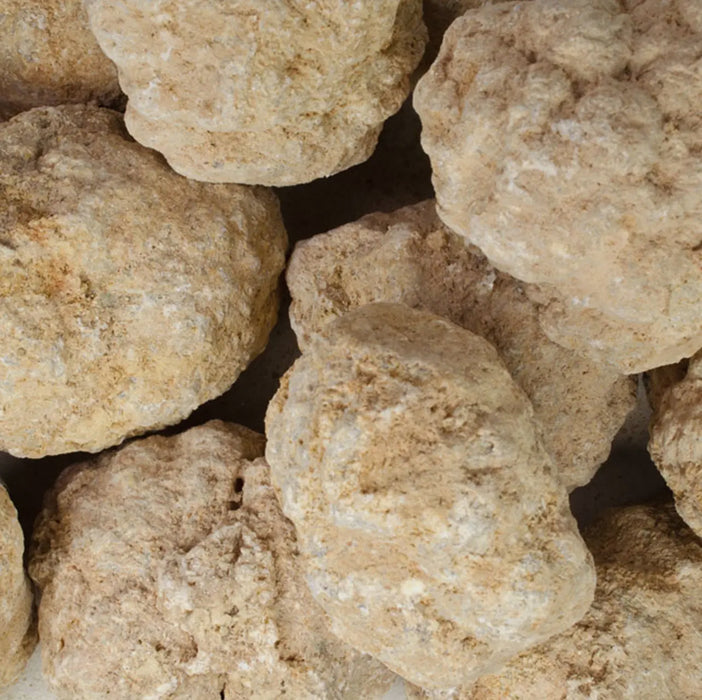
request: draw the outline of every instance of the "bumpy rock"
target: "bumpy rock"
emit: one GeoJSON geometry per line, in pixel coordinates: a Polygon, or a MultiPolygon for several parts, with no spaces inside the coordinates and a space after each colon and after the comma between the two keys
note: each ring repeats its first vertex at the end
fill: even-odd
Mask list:
{"type": "Polygon", "coordinates": [[[42,591],[39,612],[44,674],[60,698],[114,697],[127,699],[151,697],[202,700],[216,698],[378,698],[395,678],[380,663],[351,649],[328,631],[324,614],[312,600],[301,575],[293,526],[283,516],[270,483],[270,471],[263,458],[263,437],[245,428],[215,421],[173,437],[153,437],[133,442],[120,450],[68,469],[60,477],[36,525],[29,571],[42,591]]]}
{"type": "Polygon", "coordinates": [[[14,114],[33,107],[77,102],[82,103],[96,101],[102,104],[110,104],[121,94],[115,65],[103,54],[89,27],[87,16],[80,0],[3,0],[0,16],[0,114],[14,114]]]}
{"type": "Polygon", "coordinates": [[[76,450],[97,451],[133,435],[178,422],[200,404],[226,391],[249,361],[263,349],[277,311],[277,279],[284,263],[286,238],[275,196],[266,191],[230,185],[206,185],[190,182],[172,172],[158,155],[129,140],[118,114],[105,110],[78,106],[30,110],[0,126],[0,449],[31,457],[76,450]]]}
{"type": "Polygon", "coordinates": [[[598,362],[589,360],[550,341],[539,327],[537,310],[517,281],[493,268],[479,252],[445,227],[437,217],[432,200],[387,214],[375,214],[297,244],[286,274],[292,300],[290,310],[291,322],[303,350],[327,322],[354,307],[377,301],[396,302],[430,311],[490,340],[514,379],[530,398],[542,427],[545,445],[556,463],[560,478],[569,490],[588,482],[607,456],[615,434],[635,404],[635,381],[598,362]]]}
{"type": "Polygon", "coordinates": [[[367,159],[374,149],[383,121],[399,108],[409,91],[409,76],[421,57],[426,33],[421,19],[421,0],[381,0],[305,2],[293,0],[271,3],[246,0],[224,6],[210,0],[172,0],[151,4],[130,0],[116,4],[105,0],[86,0],[91,26],[103,50],[119,66],[121,86],[129,97],[125,123],[136,140],[163,153],[175,170],[191,178],[213,182],[288,185],[330,175],[367,159]]]}
{"type": "Polygon", "coordinates": [[[330,615],[335,632],[358,649],[372,654],[401,675],[426,687],[445,688],[465,683],[501,666],[509,657],[567,628],[584,614],[592,599],[595,571],[570,513],[565,490],[558,482],[535,425],[532,408],[488,342],[436,315],[395,304],[372,304],[352,310],[326,326],[285,376],[267,412],[267,458],[286,514],[295,523],[312,595],[330,615]]]}
{"type": "Polygon", "coordinates": [[[422,142],[432,161],[439,216],[453,229],[481,248],[493,265],[524,281],[542,286],[531,291],[542,307],[541,322],[551,338],[567,347],[578,348],[629,373],[668,364],[695,353],[702,345],[702,247],[702,117],[702,72],[698,55],[702,37],[702,7],[698,0],[646,1],[589,0],[492,3],[466,13],[446,33],[439,57],[418,85],[413,102],[423,121],[422,142]]]}
{"type": "Polygon", "coordinates": [[[22,671],[36,644],[36,627],[33,611],[33,597],[29,581],[25,573],[23,562],[24,542],[22,530],[18,521],[16,511],[4,487],[0,485],[0,689],[13,683],[22,671]]]}
{"type": "MultiPolygon", "coordinates": [[[[702,351],[690,359],[687,372],[682,380],[672,384],[655,399],[650,434],[649,451],[653,460],[674,494],[676,506],[680,515],[698,536],[702,537],[702,351]]],[[[660,371],[666,375],[661,381],[667,384],[669,377],[677,374],[677,368],[664,368],[660,371]]]]}

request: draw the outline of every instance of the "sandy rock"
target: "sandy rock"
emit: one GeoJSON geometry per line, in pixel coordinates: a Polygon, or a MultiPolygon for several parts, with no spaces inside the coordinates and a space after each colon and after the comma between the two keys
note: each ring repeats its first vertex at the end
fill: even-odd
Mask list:
{"type": "Polygon", "coordinates": [[[701,347],[702,242],[702,116],[702,72],[698,55],[702,37],[702,8],[698,0],[619,2],[615,0],[571,0],[559,3],[537,0],[489,5],[465,13],[447,31],[439,57],[418,85],[413,101],[423,122],[422,143],[432,161],[439,214],[446,224],[482,249],[493,265],[526,282],[542,286],[532,292],[542,307],[541,321],[550,338],[568,347],[579,348],[630,373],[678,361],[701,347]]]}
{"type": "Polygon", "coordinates": [[[283,266],[286,239],[275,197],[265,190],[191,182],[173,173],[160,158],[127,138],[119,115],[104,109],[77,107],[34,109],[0,125],[0,406],[0,449],[31,457],[76,450],[98,451],[130,436],[180,421],[196,407],[227,390],[247,363],[262,350],[277,313],[277,278],[283,266]]]}
{"type": "Polygon", "coordinates": [[[246,428],[214,421],[171,438],[153,437],[137,441],[63,472],[35,528],[29,571],[42,591],[39,614],[44,673],[59,698],[113,697],[128,700],[145,697],[203,699],[222,698],[379,698],[395,677],[379,663],[353,650],[329,633],[324,615],[310,597],[299,569],[294,529],[283,516],[270,483],[270,470],[262,457],[264,438],[246,428]]]}
{"type": "Polygon", "coordinates": [[[680,515],[698,536],[702,538],[702,351],[691,359],[685,376],[677,384],[670,379],[676,375],[678,368],[662,368],[659,372],[665,376],[653,382],[671,383],[669,387],[656,398],[650,432],[649,451],[653,460],[673,492],[677,509],[680,515]]]}
{"type": "Polygon", "coordinates": [[[24,541],[22,530],[17,518],[17,513],[3,485],[0,482],[0,688],[11,685],[21,673],[36,644],[36,627],[33,610],[33,596],[29,581],[25,573],[23,563],[24,541]]]}
{"type": "Polygon", "coordinates": [[[0,114],[12,115],[32,107],[96,101],[102,104],[110,104],[121,95],[115,66],[103,53],[89,28],[87,16],[80,0],[3,0],[0,16],[0,114]]]}
{"type": "Polygon", "coordinates": [[[463,240],[444,226],[437,217],[432,200],[387,214],[374,214],[325,234],[300,242],[291,257],[286,277],[292,297],[290,319],[303,351],[326,323],[354,307],[378,301],[397,302],[436,313],[492,342],[513,378],[529,397],[542,427],[545,445],[553,458],[562,480],[569,490],[588,482],[608,455],[613,438],[635,403],[635,380],[593,360],[589,360],[550,341],[539,327],[537,309],[516,280],[492,268],[476,248],[464,245],[463,240]]]}
{"type": "Polygon", "coordinates": [[[267,412],[267,457],[285,512],[295,523],[312,595],[330,615],[335,633],[359,649],[372,654],[399,674],[426,687],[445,688],[468,682],[499,666],[511,656],[567,628],[583,615],[592,600],[594,577],[591,561],[569,511],[565,489],[559,484],[535,426],[532,408],[487,341],[435,315],[394,304],[374,304],[354,309],[325,327],[285,376],[267,412]]]}
{"type": "Polygon", "coordinates": [[[422,55],[426,33],[421,19],[421,0],[378,0],[307,2],[288,0],[272,3],[244,0],[223,6],[210,0],[167,1],[151,4],[129,0],[117,4],[103,0],[85,0],[91,26],[103,50],[119,66],[121,86],[129,97],[126,118],[128,129],[138,141],[163,153],[175,170],[191,178],[213,182],[289,185],[327,176],[366,160],[374,149],[383,121],[399,108],[409,91],[409,76],[422,55]]]}

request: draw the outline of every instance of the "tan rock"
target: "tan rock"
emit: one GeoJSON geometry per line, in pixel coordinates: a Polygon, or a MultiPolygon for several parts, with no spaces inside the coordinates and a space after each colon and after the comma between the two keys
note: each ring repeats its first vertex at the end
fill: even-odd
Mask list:
{"type": "Polygon", "coordinates": [[[3,485],[0,482],[0,688],[11,685],[19,676],[32,653],[37,641],[33,607],[33,596],[29,581],[25,573],[23,563],[24,541],[22,530],[17,518],[17,513],[3,485]]]}
{"type": "Polygon", "coordinates": [[[404,677],[427,687],[445,688],[472,681],[484,673],[498,669],[509,657],[567,628],[584,614],[593,598],[594,576],[591,560],[569,511],[566,490],[559,484],[535,426],[532,408],[487,341],[433,314],[394,304],[374,304],[354,309],[325,327],[285,376],[267,412],[267,459],[286,514],[296,525],[308,583],[315,598],[330,615],[335,633],[358,649],[370,653],[404,677]]]}
{"type": "MultiPolygon", "coordinates": [[[[666,391],[662,392],[655,404],[650,433],[649,451],[654,462],[673,492],[677,509],[680,515],[698,536],[702,538],[702,351],[691,359],[685,376],[678,383],[672,382],[666,391]]],[[[664,368],[660,371],[667,376],[658,381],[665,381],[671,374],[675,377],[675,371],[664,368]]]]}
{"type": "Polygon", "coordinates": [[[697,0],[619,2],[612,0],[531,1],[488,5],[466,12],[446,33],[439,57],[418,85],[413,101],[423,121],[422,144],[432,160],[439,215],[450,227],[481,248],[493,265],[526,282],[543,286],[531,292],[543,307],[541,321],[550,338],[570,348],[579,348],[630,373],[677,361],[701,348],[702,242],[702,117],[702,76],[698,51],[702,38],[702,8],[697,0]]]}
{"type": "Polygon", "coordinates": [[[378,662],[354,651],[330,633],[324,617],[307,590],[299,568],[294,528],[283,516],[270,483],[270,470],[262,457],[264,438],[246,428],[215,421],[173,437],[149,437],[64,471],[36,525],[29,571],[42,591],[39,614],[44,673],[59,698],[170,698],[206,699],[215,698],[373,698],[380,697],[395,677],[378,662]]]}
{"type": "Polygon", "coordinates": [[[491,267],[479,251],[446,228],[437,217],[432,200],[387,214],[378,213],[299,243],[290,260],[286,279],[293,299],[290,309],[291,322],[303,351],[326,323],[354,307],[377,301],[398,302],[438,314],[492,342],[513,378],[529,397],[542,427],[545,444],[559,470],[559,476],[569,490],[588,482],[608,455],[613,438],[635,403],[636,380],[549,341],[539,326],[537,308],[528,298],[519,282],[491,267]]]}
{"type": "Polygon", "coordinates": [[[178,422],[199,405],[227,390],[250,360],[263,349],[277,313],[277,278],[283,266],[286,239],[275,197],[265,190],[193,183],[173,173],[160,158],[127,138],[120,116],[107,110],[78,106],[31,110],[0,126],[0,448],[23,457],[78,450],[97,451],[136,434],[178,422]]]}
{"type": "Polygon", "coordinates": [[[91,26],[103,50],[119,66],[121,86],[129,97],[126,122],[131,134],[143,144],[161,151],[175,170],[191,178],[213,182],[289,185],[327,176],[366,160],[374,149],[383,121],[399,108],[409,91],[409,76],[421,57],[426,33],[421,19],[421,0],[370,0],[302,3],[291,0],[273,3],[246,0],[225,6],[210,0],[185,2],[170,0],[151,5],[131,0],[117,4],[103,0],[85,0],[91,26]]]}
{"type": "Polygon", "coordinates": [[[0,114],[12,115],[32,107],[96,101],[102,104],[110,104],[121,95],[115,66],[101,51],[89,27],[87,16],[80,0],[3,0],[0,16],[0,114]]]}

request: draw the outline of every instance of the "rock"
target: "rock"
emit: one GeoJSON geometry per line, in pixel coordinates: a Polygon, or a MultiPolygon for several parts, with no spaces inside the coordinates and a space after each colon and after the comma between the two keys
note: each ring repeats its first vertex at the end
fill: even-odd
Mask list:
{"type": "MultiPolygon", "coordinates": [[[[649,451],[654,462],[674,494],[676,507],[681,517],[698,536],[702,538],[702,351],[691,358],[685,377],[676,383],[672,382],[666,391],[661,392],[654,404],[654,414],[651,422],[649,451]]],[[[661,381],[675,375],[675,368],[662,368],[661,373],[668,376],[661,381]]]]}
{"type": "Polygon", "coordinates": [[[492,268],[476,248],[467,245],[438,220],[432,200],[387,214],[373,214],[332,231],[298,243],[288,265],[287,280],[292,298],[290,310],[291,322],[303,351],[326,323],[354,307],[378,301],[399,302],[437,314],[489,340],[497,349],[511,376],[531,400],[542,427],[545,444],[559,470],[559,476],[569,490],[587,483],[608,456],[613,438],[635,404],[636,382],[615,370],[562,348],[548,339],[539,326],[537,309],[516,280],[492,268]]]}
{"type": "Polygon", "coordinates": [[[107,105],[111,104],[121,95],[115,66],[102,52],[89,28],[87,16],[80,0],[4,0],[0,17],[0,113],[9,116],[33,107],[69,103],[84,103],[94,101],[107,105]]]}
{"type": "Polygon", "coordinates": [[[4,487],[0,484],[0,631],[0,689],[11,685],[20,675],[34,649],[37,640],[33,606],[33,596],[29,581],[25,573],[23,563],[24,541],[22,530],[17,518],[17,513],[4,487]]]}
{"type": "Polygon", "coordinates": [[[145,697],[202,699],[217,698],[379,698],[395,677],[379,663],[353,650],[330,633],[323,613],[307,591],[299,566],[294,528],[283,516],[270,483],[270,470],[262,457],[264,437],[240,426],[214,421],[172,437],[149,437],[66,470],[60,477],[36,524],[29,572],[42,591],[39,614],[44,673],[59,698],[111,697],[128,700],[145,697]]]}
{"type": "Polygon", "coordinates": [[[198,406],[228,389],[250,360],[262,350],[277,314],[277,278],[283,266],[286,238],[275,197],[265,190],[190,182],[173,173],[160,158],[127,138],[119,114],[96,108],[75,106],[32,110],[0,125],[0,424],[0,448],[19,456],[35,457],[74,450],[98,451],[130,436],[179,422],[198,406]]]}
{"type": "Polygon", "coordinates": [[[480,248],[495,267],[536,286],[529,291],[541,308],[541,322],[549,337],[567,347],[581,350],[630,374],[674,362],[702,348],[702,318],[698,310],[702,291],[702,157],[702,122],[699,109],[702,93],[699,47],[702,42],[702,8],[697,0],[618,2],[614,0],[571,0],[559,3],[537,0],[484,5],[463,15],[447,30],[439,57],[418,85],[413,100],[423,122],[422,144],[432,160],[439,215],[447,225],[480,248]]]}
{"type": "Polygon", "coordinates": [[[396,304],[374,304],[354,309],[326,326],[284,377],[265,418],[268,437],[266,453],[285,513],[295,524],[311,593],[328,613],[335,633],[360,650],[371,654],[400,675],[426,687],[447,689],[498,668],[513,655],[567,628],[583,615],[592,601],[595,571],[568,507],[567,493],[554,476],[552,462],[543,448],[528,399],[515,384],[489,342],[437,316],[396,304]]]}
{"type": "Polygon", "coordinates": [[[91,26],[103,50],[119,66],[121,84],[129,99],[126,116],[127,129],[141,143],[162,152],[176,171],[191,178],[213,182],[289,185],[331,175],[367,159],[374,149],[383,121],[398,110],[410,90],[409,77],[421,57],[425,41],[420,0],[360,0],[356,2],[268,3],[246,0],[225,6],[211,1],[186,3],[169,0],[152,5],[130,0],[118,4],[104,0],[85,0],[91,26]]]}

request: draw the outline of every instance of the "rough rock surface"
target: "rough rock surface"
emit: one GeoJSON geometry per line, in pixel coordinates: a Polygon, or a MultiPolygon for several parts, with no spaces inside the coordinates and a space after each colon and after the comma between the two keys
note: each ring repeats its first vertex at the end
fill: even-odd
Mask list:
{"type": "Polygon", "coordinates": [[[399,108],[409,91],[409,76],[421,57],[425,40],[421,0],[321,0],[313,3],[290,0],[270,3],[248,0],[224,5],[208,0],[168,0],[154,4],[128,0],[116,4],[107,0],[86,0],[91,26],[103,50],[119,66],[121,86],[129,98],[125,123],[136,140],[163,153],[176,171],[198,180],[275,185],[290,185],[333,174],[369,158],[384,120],[399,108]]]}
{"type": "Polygon", "coordinates": [[[186,698],[194,700],[257,698],[379,698],[395,677],[379,663],[351,649],[328,631],[326,619],[309,594],[299,568],[294,528],[283,516],[270,483],[270,470],[262,457],[264,438],[246,428],[214,421],[171,438],[151,436],[63,472],[36,525],[29,571],[41,590],[39,622],[45,676],[60,698],[167,698],[186,698]]]}
{"type": "Polygon", "coordinates": [[[103,53],[89,28],[87,16],[80,0],[3,0],[0,16],[0,114],[11,115],[33,107],[77,102],[82,103],[96,101],[102,104],[110,104],[121,95],[115,66],[103,53]]]}
{"type": "Polygon", "coordinates": [[[23,562],[24,542],[22,530],[18,521],[16,511],[3,485],[0,482],[0,689],[13,683],[22,671],[36,644],[36,627],[33,611],[33,597],[29,581],[25,573],[23,562]]]}
{"type": "Polygon", "coordinates": [[[588,0],[537,0],[489,5],[469,11],[450,26],[436,62],[419,83],[413,100],[423,123],[422,142],[432,161],[439,216],[453,229],[481,248],[493,265],[524,281],[542,286],[532,291],[542,307],[541,322],[551,338],[568,347],[581,349],[630,373],[668,364],[695,353],[702,345],[702,317],[698,311],[702,294],[702,115],[702,70],[698,52],[702,39],[702,6],[698,0],[647,1],[588,0]]]}
{"type": "Polygon", "coordinates": [[[330,615],[334,632],[357,648],[373,655],[406,678],[427,687],[447,689],[498,668],[513,655],[567,628],[583,615],[592,601],[595,571],[569,511],[566,492],[555,477],[551,461],[541,443],[529,401],[512,380],[490,343],[435,315],[396,304],[372,304],[352,310],[326,326],[284,377],[267,413],[267,459],[286,514],[295,523],[312,595],[330,615]]]}
{"type": "Polygon", "coordinates": [[[98,451],[127,437],[180,421],[197,406],[227,390],[247,363],[263,349],[277,312],[277,280],[284,263],[286,238],[275,196],[265,190],[229,185],[207,185],[191,182],[173,173],[159,156],[130,140],[118,114],[105,109],[75,106],[31,110],[0,125],[0,449],[31,457],[77,450],[98,451]]]}
{"type": "Polygon", "coordinates": [[[529,300],[519,282],[493,268],[478,251],[444,226],[438,218],[432,200],[387,214],[377,213],[297,244],[286,274],[292,300],[290,310],[291,322],[303,351],[326,323],[354,307],[378,301],[399,302],[440,315],[493,343],[515,381],[531,400],[542,427],[545,445],[557,465],[559,476],[569,490],[587,483],[607,457],[613,438],[635,403],[636,382],[607,366],[581,356],[550,341],[539,326],[536,306],[529,300]]]}
{"type": "MultiPolygon", "coordinates": [[[[674,383],[660,395],[654,406],[654,413],[651,424],[649,450],[651,457],[674,494],[676,506],[680,515],[698,536],[702,538],[702,351],[690,359],[686,375],[678,383],[674,383]]],[[[675,369],[667,373],[664,367],[661,372],[675,375],[675,369]]]]}

